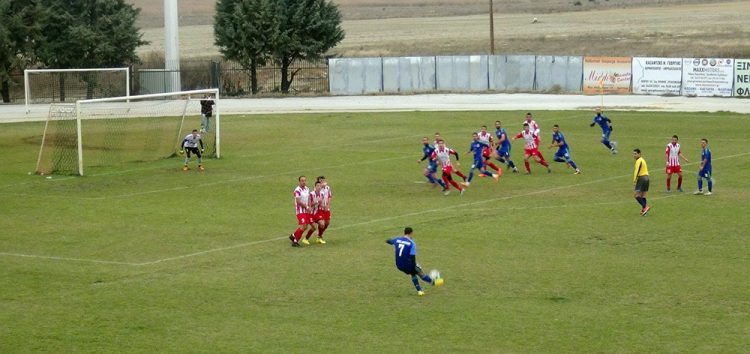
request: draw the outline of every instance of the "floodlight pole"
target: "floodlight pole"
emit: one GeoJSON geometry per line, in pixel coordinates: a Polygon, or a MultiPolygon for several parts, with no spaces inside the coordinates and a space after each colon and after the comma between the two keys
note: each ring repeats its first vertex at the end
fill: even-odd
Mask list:
{"type": "Polygon", "coordinates": [[[164,46],[165,50],[165,70],[168,77],[166,91],[171,92],[181,91],[180,68],[179,37],[178,11],[177,0],[164,0],[164,10],[165,42],[164,46]]]}
{"type": "Polygon", "coordinates": [[[494,39],[494,15],[493,4],[493,0],[489,0],[489,13],[490,35],[490,54],[493,55],[495,54],[494,39]]]}

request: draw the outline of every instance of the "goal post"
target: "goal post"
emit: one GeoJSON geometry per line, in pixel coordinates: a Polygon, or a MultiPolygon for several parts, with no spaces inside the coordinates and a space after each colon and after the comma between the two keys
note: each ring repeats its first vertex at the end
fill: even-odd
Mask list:
{"type": "Polygon", "coordinates": [[[74,104],[51,104],[37,163],[37,173],[42,174],[58,173],[84,175],[84,171],[95,170],[106,173],[116,170],[140,168],[136,164],[160,160],[177,156],[183,138],[194,129],[200,129],[205,148],[205,157],[220,157],[221,130],[220,101],[218,89],[188,91],[84,100],[79,100],[74,104]],[[212,113],[209,126],[204,126],[201,114],[201,101],[213,100],[212,113]]]}
{"type": "Polygon", "coordinates": [[[24,98],[26,113],[30,112],[29,105],[35,102],[41,103],[64,102],[74,102],[80,99],[89,99],[107,97],[130,96],[130,67],[120,67],[118,68],[90,68],[68,69],[24,69],[24,98]]]}

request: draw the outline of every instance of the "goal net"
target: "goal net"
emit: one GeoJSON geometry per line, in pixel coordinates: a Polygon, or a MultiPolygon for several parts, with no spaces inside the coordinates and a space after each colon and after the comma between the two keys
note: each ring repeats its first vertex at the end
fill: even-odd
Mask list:
{"type": "Polygon", "coordinates": [[[73,103],[78,100],[125,96],[130,96],[130,71],[128,67],[121,68],[59,69],[28,69],[24,71],[25,104],[26,112],[30,111],[30,104],[61,102],[73,103]]]}
{"type": "Polygon", "coordinates": [[[86,100],[80,100],[73,104],[51,104],[38,157],[36,172],[40,174],[84,174],[84,169],[90,173],[103,173],[138,168],[137,164],[176,156],[184,137],[194,129],[200,130],[205,149],[204,157],[220,157],[220,103],[218,89],[210,89],[169,93],[86,100]],[[204,121],[201,116],[201,101],[213,111],[208,126],[203,126],[204,121]]]}

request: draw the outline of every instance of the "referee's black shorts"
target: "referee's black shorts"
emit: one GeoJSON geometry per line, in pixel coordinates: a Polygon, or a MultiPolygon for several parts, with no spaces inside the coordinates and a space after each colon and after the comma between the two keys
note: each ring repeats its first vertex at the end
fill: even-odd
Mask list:
{"type": "Polygon", "coordinates": [[[636,192],[648,192],[649,188],[649,179],[648,175],[644,176],[640,176],[637,178],[634,190],[636,192]]]}
{"type": "Polygon", "coordinates": [[[188,158],[191,157],[191,153],[195,154],[196,156],[200,158],[201,157],[201,153],[198,147],[187,147],[186,149],[188,158]]]}

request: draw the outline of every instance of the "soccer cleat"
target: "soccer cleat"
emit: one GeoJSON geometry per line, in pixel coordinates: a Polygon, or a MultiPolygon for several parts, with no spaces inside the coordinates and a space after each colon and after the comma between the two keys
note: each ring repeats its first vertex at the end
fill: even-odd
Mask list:
{"type": "Polygon", "coordinates": [[[500,175],[498,174],[493,174],[492,177],[496,180],[494,181],[499,182],[500,175]]]}
{"type": "Polygon", "coordinates": [[[438,278],[434,280],[434,285],[440,287],[438,286],[442,286],[444,284],[444,280],[442,278],[438,278]]]}
{"type": "Polygon", "coordinates": [[[199,165],[198,168],[200,171],[204,171],[205,170],[203,166],[199,165]]]}
{"type": "Polygon", "coordinates": [[[295,238],[293,234],[289,234],[291,235],[289,237],[290,241],[294,242],[295,240],[295,238]]]}
{"type": "Polygon", "coordinates": [[[512,172],[514,173],[518,173],[518,169],[515,167],[513,167],[512,172]]]}
{"type": "Polygon", "coordinates": [[[424,296],[424,291],[420,290],[418,290],[417,293],[418,296],[424,296]]]}
{"type": "Polygon", "coordinates": [[[683,191],[683,190],[681,187],[677,189],[678,191],[678,192],[682,193],[683,191]]]}
{"type": "Polygon", "coordinates": [[[301,240],[301,243],[305,245],[310,245],[310,243],[308,239],[305,238],[301,240]]]}
{"type": "Polygon", "coordinates": [[[183,166],[182,170],[184,171],[188,171],[189,169],[189,167],[187,166],[183,166]]]}
{"type": "Polygon", "coordinates": [[[294,247],[301,247],[301,245],[297,242],[292,242],[291,246],[294,247]]]}
{"type": "Polygon", "coordinates": [[[708,196],[712,195],[712,192],[710,191],[706,192],[705,191],[704,195],[708,196]]]}
{"type": "Polygon", "coordinates": [[[574,174],[578,175],[576,174],[581,174],[581,170],[580,169],[576,169],[574,173],[574,174]]]}
{"type": "Polygon", "coordinates": [[[463,195],[466,189],[461,189],[460,191],[460,195],[463,195]]]}
{"type": "Polygon", "coordinates": [[[640,215],[642,216],[646,216],[646,215],[650,209],[650,206],[647,205],[647,206],[643,208],[640,215]]]}
{"type": "Polygon", "coordinates": [[[324,238],[318,237],[316,237],[316,243],[321,244],[326,244],[326,241],[322,239],[324,238]]]}
{"type": "Polygon", "coordinates": [[[670,189],[666,189],[666,193],[671,193],[671,190],[670,189]]]}
{"type": "Polygon", "coordinates": [[[471,183],[472,182],[468,182],[469,181],[465,182],[461,182],[460,184],[466,187],[469,187],[471,183]]]}
{"type": "Polygon", "coordinates": [[[450,194],[450,190],[446,189],[445,189],[442,191],[445,196],[446,194],[446,196],[450,194]]]}
{"type": "Polygon", "coordinates": [[[698,190],[693,193],[695,195],[702,195],[704,194],[702,190],[698,190]]]}

